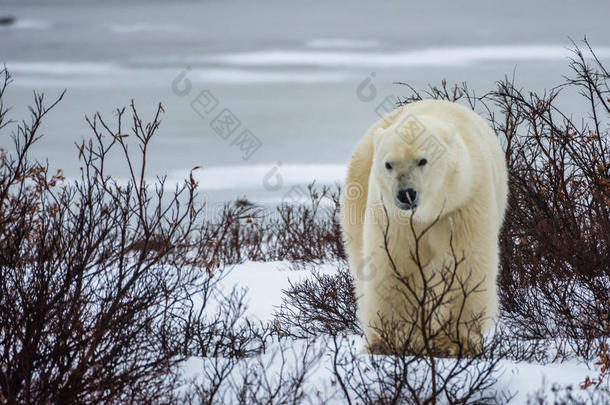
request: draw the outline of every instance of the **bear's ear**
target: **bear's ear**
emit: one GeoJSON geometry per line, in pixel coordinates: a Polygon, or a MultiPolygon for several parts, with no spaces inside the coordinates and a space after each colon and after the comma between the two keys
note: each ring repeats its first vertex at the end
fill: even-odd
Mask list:
{"type": "Polygon", "coordinates": [[[403,111],[404,107],[399,107],[387,114],[381,118],[367,131],[367,137],[372,138],[374,147],[376,148],[378,144],[380,139],[383,138],[385,132],[395,123],[402,111],[403,111]]]}

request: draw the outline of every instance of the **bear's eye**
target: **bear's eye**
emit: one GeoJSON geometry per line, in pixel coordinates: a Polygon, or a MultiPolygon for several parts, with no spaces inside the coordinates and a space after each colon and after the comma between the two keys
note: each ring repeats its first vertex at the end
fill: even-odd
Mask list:
{"type": "Polygon", "coordinates": [[[391,170],[392,168],[392,166],[390,162],[385,162],[385,167],[387,170],[391,170]]]}
{"type": "Polygon", "coordinates": [[[421,167],[427,164],[428,163],[427,159],[423,158],[421,159],[419,159],[417,163],[418,166],[421,167]]]}

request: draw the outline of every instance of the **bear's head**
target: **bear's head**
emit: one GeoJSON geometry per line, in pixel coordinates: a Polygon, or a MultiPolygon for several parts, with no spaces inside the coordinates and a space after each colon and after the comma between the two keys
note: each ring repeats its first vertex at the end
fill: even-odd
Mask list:
{"type": "Polygon", "coordinates": [[[389,125],[382,126],[374,133],[374,156],[371,176],[374,180],[383,203],[390,214],[394,214],[404,218],[406,214],[418,223],[430,223],[438,217],[451,212],[462,204],[470,186],[468,180],[471,176],[468,152],[454,125],[431,115],[406,116],[398,114],[389,125]]]}

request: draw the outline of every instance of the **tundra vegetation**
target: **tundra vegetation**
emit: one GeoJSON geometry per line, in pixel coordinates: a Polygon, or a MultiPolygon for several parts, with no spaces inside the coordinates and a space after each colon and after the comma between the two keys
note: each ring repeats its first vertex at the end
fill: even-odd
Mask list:
{"type": "MultiPolygon", "coordinates": [[[[609,402],[610,279],[610,75],[586,41],[579,47],[574,44],[570,75],[560,84],[541,95],[519,88],[514,79],[500,80],[490,92],[478,96],[465,83],[452,86],[445,82],[419,91],[405,84],[405,103],[429,97],[465,103],[487,119],[503,145],[509,172],[509,204],[501,237],[500,314],[497,326],[477,350],[444,359],[425,338],[423,345],[394,347],[390,356],[361,354],[360,327],[355,320],[356,300],[341,240],[338,220],[340,187],[308,186],[309,197],[298,203],[266,207],[243,200],[228,203],[214,216],[206,215],[193,175],[177,186],[147,176],[146,159],[150,140],[159,130],[164,109],[160,103],[149,119],[143,119],[133,103],[110,119],[96,113],[87,119],[92,134],[74,149],[82,167],[80,178],[68,180],[59,172],[51,172],[47,163],[30,158],[45,118],[63,96],[50,100],[36,93],[27,118],[12,122],[6,94],[12,78],[6,68],[0,72],[0,131],[13,147],[0,150],[0,404],[89,403],[238,403],[261,404],[333,403],[366,404],[507,403],[516,392],[498,390],[495,385],[504,360],[544,363],[580,360],[597,366],[572,385],[532,393],[531,404],[609,402]],[[271,322],[256,322],[245,317],[245,292],[237,289],[219,294],[218,284],[234,265],[248,261],[289,261],[294,269],[312,272],[310,277],[287,288],[271,322]],[[121,156],[130,179],[119,182],[109,172],[108,158],[121,156]],[[190,358],[202,359],[198,376],[186,378],[180,367],[190,358]],[[560,108],[562,98],[580,99],[583,115],[560,108]],[[333,274],[316,271],[321,263],[337,267],[333,274]],[[329,378],[311,382],[321,368],[329,378]]],[[[412,327],[426,329],[434,319],[434,309],[445,304],[443,294],[430,295],[425,289],[410,292],[422,309],[412,317],[412,327]]],[[[451,270],[461,262],[458,251],[441,272],[449,291],[460,287],[451,270]]],[[[380,331],[390,346],[397,326],[390,321],[380,331]]]]}

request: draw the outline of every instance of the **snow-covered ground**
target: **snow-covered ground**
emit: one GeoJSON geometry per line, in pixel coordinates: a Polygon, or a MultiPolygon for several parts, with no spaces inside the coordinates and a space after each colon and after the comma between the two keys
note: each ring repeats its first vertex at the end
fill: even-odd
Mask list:
{"type": "MultiPolygon", "coordinates": [[[[311,277],[311,269],[295,270],[286,260],[277,262],[247,262],[231,268],[219,285],[220,291],[229,292],[234,286],[247,289],[246,296],[248,306],[247,317],[265,322],[272,320],[274,312],[282,301],[282,290],[289,288],[290,282],[299,282],[311,277]]],[[[496,375],[497,381],[492,389],[499,393],[514,395],[510,403],[515,404],[525,404],[536,395],[537,391],[544,390],[551,399],[553,387],[572,387],[577,396],[587,394],[581,391],[580,386],[587,376],[595,376],[599,373],[594,366],[575,361],[547,364],[538,364],[503,360],[496,375]]],[[[312,392],[320,391],[334,398],[329,402],[338,404],[345,403],[338,386],[333,383],[332,360],[330,349],[326,351],[309,375],[305,387],[312,392]]],[[[250,360],[265,365],[265,369],[272,375],[279,370],[280,363],[276,348],[272,344],[260,358],[250,360]]],[[[207,360],[199,358],[191,358],[183,364],[183,375],[189,379],[200,377],[202,368],[207,360]]],[[[292,361],[296,364],[300,359],[305,346],[304,341],[295,340],[291,351],[292,361]]],[[[331,274],[337,271],[333,264],[325,264],[316,268],[320,273],[331,274]]],[[[345,340],[345,344],[352,342],[361,346],[364,340],[357,335],[345,340]]],[[[441,362],[452,362],[454,359],[442,359],[441,362]]]]}
{"type": "MultiPolygon", "coordinates": [[[[297,283],[311,277],[311,270],[295,270],[288,261],[256,262],[250,261],[227,269],[218,287],[219,293],[228,294],[235,287],[246,289],[246,303],[248,307],[246,316],[266,323],[272,320],[274,312],[281,303],[282,299],[282,291],[288,289],[291,283],[297,283]]],[[[337,269],[331,264],[320,265],[316,270],[323,274],[333,274],[337,269]]]]}

